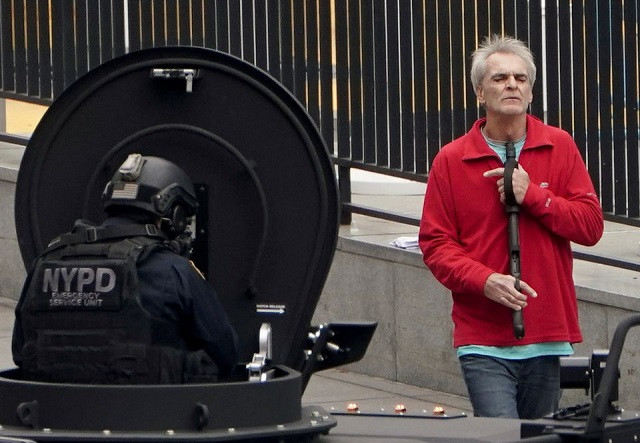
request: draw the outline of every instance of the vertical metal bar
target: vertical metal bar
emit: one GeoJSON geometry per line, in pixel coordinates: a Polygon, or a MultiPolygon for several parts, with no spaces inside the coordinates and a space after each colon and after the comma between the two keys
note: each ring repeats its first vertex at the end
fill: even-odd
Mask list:
{"type": "MultiPolygon", "coordinates": [[[[428,164],[431,165],[441,146],[440,128],[439,121],[439,93],[438,93],[440,74],[439,74],[438,51],[437,37],[439,33],[437,18],[437,1],[427,1],[425,14],[426,22],[425,26],[426,32],[426,92],[427,102],[426,106],[427,114],[427,143],[428,164]]],[[[446,0],[437,0],[440,1],[448,1],[446,0]]]]}
{"type": "Polygon", "coordinates": [[[438,5],[438,45],[439,47],[438,58],[440,85],[439,89],[440,99],[440,131],[443,144],[453,140],[452,109],[452,99],[451,84],[452,80],[451,69],[451,56],[450,52],[451,42],[450,35],[451,35],[449,14],[450,2],[444,1],[440,1],[438,5]]]}
{"type": "Polygon", "coordinates": [[[166,22],[166,45],[170,46],[174,46],[178,44],[179,40],[178,31],[178,16],[177,9],[178,5],[177,0],[165,0],[165,10],[163,14],[166,22]]]}
{"type": "Polygon", "coordinates": [[[201,47],[205,46],[205,31],[204,29],[205,11],[203,3],[203,0],[192,0],[191,7],[192,14],[191,17],[191,43],[192,45],[201,47]]]}
{"type": "Polygon", "coordinates": [[[75,31],[76,39],[76,52],[75,57],[76,69],[79,76],[89,71],[87,55],[88,51],[87,20],[87,0],[77,0],[75,7],[76,27],[75,25],[76,33],[75,31]]]}
{"type": "Polygon", "coordinates": [[[623,31],[622,27],[623,17],[622,3],[618,1],[610,1],[611,51],[611,66],[617,68],[611,70],[612,80],[612,120],[613,126],[612,130],[613,144],[613,174],[612,181],[614,196],[614,214],[619,215],[627,215],[629,203],[627,197],[627,191],[628,177],[626,176],[628,151],[626,146],[625,121],[625,68],[623,31]]]}
{"type": "Polygon", "coordinates": [[[400,143],[396,146],[391,146],[392,149],[396,149],[401,148],[401,161],[400,168],[406,172],[415,172],[415,151],[414,102],[413,98],[414,92],[413,61],[416,57],[412,43],[413,35],[410,31],[412,26],[412,15],[411,2],[398,1],[399,29],[399,54],[400,80],[399,84],[400,106],[399,110],[400,114],[400,143]]]}
{"type": "Polygon", "coordinates": [[[559,78],[558,82],[559,92],[559,126],[568,132],[573,134],[573,119],[574,109],[572,105],[572,93],[573,89],[572,80],[572,67],[571,40],[565,36],[566,29],[570,27],[571,19],[570,8],[568,2],[558,2],[558,19],[557,23],[558,45],[558,70],[559,78]]]}
{"type": "Polygon", "coordinates": [[[349,104],[351,129],[350,131],[351,159],[357,161],[363,161],[363,131],[362,124],[363,120],[362,115],[362,83],[361,50],[360,9],[359,0],[348,0],[348,24],[349,56],[349,87],[350,99],[349,104]]]}
{"type": "Polygon", "coordinates": [[[388,139],[388,113],[387,66],[387,47],[386,43],[387,37],[387,33],[385,5],[383,1],[373,1],[374,31],[374,48],[375,60],[374,64],[375,74],[375,92],[376,142],[376,165],[381,166],[388,166],[388,148],[389,144],[388,139]]]}
{"type": "MultiPolygon", "coordinates": [[[[596,191],[602,198],[601,191],[600,161],[599,142],[599,133],[598,121],[599,117],[598,102],[598,91],[596,87],[586,87],[587,103],[587,166],[596,191]]],[[[586,69],[585,73],[586,85],[596,85],[598,76],[597,66],[598,64],[597,54],[598,50],[598,32],[585,32],[586,39],[585,44],[585,65],[586,69]]],[[[597,30],[597,6],[595,1],[589,0],[584,2],[585,22],[585,29],[597,30]]]]}
{"type": "Polygon", "coordinates": [[[514,0],[515,14],[515,37],[523,41],[529,42],[529,28],[528,5],[528,0],[514,0]]]}
{"type": "Polygon", "coordinates": [[[281,80],[283,85],[293,92],[294,90],[293,63],[293,53],[292,20],[291,2],[288,0],[281,0],[280,5],[280,26],[281,46],[282,76],[281,80]]]}
{"type": "Polygon", "coordinates": [[[216,29],[217,33],[216,37],[217,49],[223,52],[230,52],[230,20],[227,0],[216,0],[216,22],[217,26],[216,29]]]}
{"type": "Polygon", "coordinates": [[[40,97],[38,48],[37,17],[37,0],[25,0],[26,12],[26,51],[27,73],[27,94],[31,97],[40,97]]]}
{"type": "Polygon", "coordinates": [[[255,22],[255,17],[253,9],[253,0],[243,0],[241,4],[242,6],[242,48],[243,59],[255,65],[255,45],[256,41],[254,20],[255,22]]]}
{"type": "Polygon", "coordinates": [[[463,57],[468,63],[464,73],[465,78],[466,92],[465,101],[466,99],[465,126],[468,130],[479,117],[479,106],[475,92],[469,79],[470,65],[470,58],[472,53],[476,50],[478,41],[482,41],[485,35],[480,32],[480,25],[476,26],[476,18],[480,19],[475,2],[464,2],[464,16],[463,21],[464,33],[463,37],[464,41],[464,48],[463,57]]]}
{"type": "Polygon", "coordinates": [[[376,134],[375,93],[376,89],[375,74],[375,63],[373,2],[377,0],[363,0],[361,3],[361,16],[362,74],[363,132],[363,161],[366,163],[375,163],[376,159],[376,134]]]}
{"type": "MultiPolygon", "coordinates": [[[[269,71],[272,76],[277,79],[281,80],[281,57],[280,34],[280,4],[279,0],[267,0],[267,32],[269,36],[268,45],[268,57],[269,71]]],[[[330,41],[327,43],[330,45],[330,41]]]]}
{"type": "Polygon", "coordinates": [[[268,44],[271,37],[267,31],[267,9],[266,0],[256,0],[254,5],[255,9],[255,65],[266,71],[268,70],[268,44]]]}
{"type": "Polygon", "coordinates": [[[294,1],[292,4],[292,33],[293,43],[294,93],[300,102],[307,106],[306,91],[307,86],[306,81],[306,54],[304,6],[304,1],[294,1]]]}
{"type": "MultiPolygon", "coordinates": [[[[339,194],[341,204],[347,203],[351,203],[351,189],[350,168],[343,166],[338,166],[338,172],[339,194]]],[[[352,212],[344,207],[342,204],[340,214],[340,225],[349,225],[352,221],[352,212]]]]}
{"type": "Polygon", "coordinates": [[[387,13],[387,53],[386,57],[387,67],[388,133],[388,147],[389,159],[388,166],[393,169],[401,169],[401,154],[402,147],[400,113],[401,108],[400,103],[400,78],[399,63],[398,20],[399,12],[398,0],[388,0],[386,9],[387,13]]]}
{"type": "Polygon", "coordinates": [[[478,44],[486,37],[490,36],[489,19],[489,13],[488,0],[482,0],[476,2],[477,31],[478,39],[478,44]]]}
{"type": "Polygon", "coordinates": [[[543,31],[546,38],[546,58],[547,60],[545,73],[547,82],[547,123],[554,126],[559,126],[560,121],[559,114],[560,103],[559,102],[559,75],[560,61],[558,55],[558,20],[557,15],[558,11],[555,2],[546,2],[546,12],[545,19],[546,27],[543,31]]]}
{"type": "MultiPolygon", "coordinates": [[[[13,71],[14,73],[13,64],[12,33],[11,8],[9,3],[5,1],[0,1],[0,88],[4,91],[9,91],[13,90],[13,71]]],[[[5,105],[3,100],[1,107],[4,113],[5,105]]]]}
{"type": "Polygon", "coordinates": [[[573,137],[580,151],[585,162],[587,158],[586,151],[586,127],[585,123],[586,116],[585,75],[585,48],[583,34],[584,27],[583,0],[572,3],[571,14],[573,51],[570,55],[572,62],[572,70],[571,75],[573,83],[571,89],[573,98],[572,105],[574,122],[573,129],[573,137]]]}
{"type": "Polygon", "coordinates": [[[421,0],[412,0],[412,7],[413,33],[412,37],[414,50],[413,72],[414,86],[414,128],[415,172],[419,174],[426,174],[428,169],[427,148],[426,94],[425,26],[424,9],[424,2],[421,0]]]}
{"type": "Polygon", "coordinates": [[[149,48],[154,46],[154,37],[153,6],[154,6],[153,1],[145,0],[140,0],[140,22],[136,25],[140,26],[141,31],[140,46],[141,49],[149,48]]]}
{"type": "Polygon", "coordinates": [[[320,122],[319,91],[319,56],[318,37],[319,33],[318,22],[318,7],[317,0],[310,0],[306,2],[306,18],[305,16],[306,27],[307,77],[308,87],[307,92],[308,96],[307,105],[307,109],[309,114],[315,123],[319,126],[320,122]]]}
{"type": "Polygon", "coordinates": [[[113,58],[113,34],[112,11],[110,2],[102,1],[100,4],[100,19],[101,63],[103,63],[113,58]]]}
{"type": "Polygon", "coordinates": [[[201,0],[203,9],[203,33],[204,31],[203,40],[204,38],[203,45],[208,48],[215,49],[217,48],[217,15],[216,11],[217,5],[217,1],[205,0],[201,0]]]}
{"type": "Polygon", "coordinates": [[[329,1],[319,1],[319,52],[320,74],[320,101],[321,105],[320,118],[320,126],[321,132],[330,152],[334,154],[334,127],[333,104],[333,70],[332,51],[333,39],[331,17],[331,6],[329,1]]]}
{"type": "Polygon", "coordinates": [[[52,35],[51,52],[52,89],[52,97],[56,98],[64,89],[63,58],[61,43],[63,38],[62,31],[62,27],[58,25],[64,19],[64,11],[62,10],[63,2],[55,2],[51,4],[51,31],[52,35]]]}
{"type": "Polygon", "coordinates": [[[347,10],[346,0],[335,0],[335,35],[336,41],[335,45],[336,67],[336,89],[337,95],[336,99],[337,115],[337,153],[339,158],[348,159],[351,157],[350,143],[349,87],[348,56],[349,52],[347,10]]]}
{"type": "Polygon", "coordinates": [[[126,51],[125,46],[125,40],[124,3],[121,1],[112,2],[111,16],[112,30],[113,52],[113,57],[116,57],[125,54],[126,51]]]}
{"type": "Polygon", "coordinates": [[[141,49],[140,14],[140,0],[128,0],[128,22],[127,27],[128,31],[129,49],[131,51],[136,51],[141,49]]]}
{"type": "Polygon", "coordinates": [[[68,18],[73,16],[73,8],[71,2],[62,2],[66,4],[63,6],[64,14],[64,19],[58,23],[62,28],[62,40],[59,42],[62,46],[62,70],[64,81],[64,89],[68,88],[77,78],[75,55],[76,53],[76,49],[74,39],[74,31],[75,23],[68,18]]]}
{"type": "Polygon", "coordinates": [[[610,5],[610,0],[597,0],[598,14],[598,80],[600,123],[600,158],[602,179],[601,194],[604,212],[614,212],[613,189],[613,160],[611,114],[611,93],[610,86],[611,78],[610,71],[611,63],[610,50],[611,40],[610,36],[611,30],[611,24],[608,18],[610,5]]]}
{"type": "Polygon", "coordinates": [[[49,42],[49,36],[51,17],[49,9],[49,4],[48,0],[38,0],[38,25],[39,31],[38,40],[39,54],[38,52],[39,68],[40,97],[46,99],[53,99],[52,88],[51,57],[51,46],[49,42]]]}
{"type": "Polygon", "coordinates": [[[101,52],[100,29],[100,17],[99,4],[95,1],[89,0],[86,6],[86,12],[87,34],[86,38],[88,47],[88,69],[91,69],[101,64],[101,52]]]}
{"type": "Polygon", "coordinates": [[[489,0],[489,30],[491,35],[496,34],[503,35],[504,31],[502,20],[502,7],[501,2],[493,1],[489,0]]]}
{"type": "MultiPolygon", "coordinates": [[[[2,133],[6,133],[7,129],[6,122],[6,101],[4,98],[0,98],[0,134],[2,133]]],[[[0,86],[2,85],[0,82],[0,86]]],[[[1,56],[0,59],[1,61],[1,56]]]]}
{"type": "MultiPolygon", "coordinates": [[[[452,113],[453,124],[452,131],[452,138],[456,138],[464,134],[468,129],[465,120],[465,97],[463,93],[465,85],[465,60],[463,40],[464,36],[462,27],[454,25],[451,28],[451,69],[452,113]]],[[[462,5],[458,2],[450,2],[450,9],[451,23],[463,23],[462,5]]]]}
{"type": "Polygon", "coordinates": [[[624,14],[625,26],[624,30],[625,50],[625,78],[626,104],[627,108],[626,115],[626,124],[627,166],[628,194],[628,217],[633,218],[640,217],[640,182],[639,159],[639,112],[640,91],[638,87],[638,75],[637,68],[640,63],[638,58],[639,44],[636,32],[638,28],[640,15],[640,8],[637,2],[624,1],[624,14]]]}
{"type": "Polygon", "coordinates": [[[19,94],[27,94],[27,62],[25,44],[25,33],[24,20],[25,18],[24,3],[21,1],[13,0],[14,28],[14,45],[15,69],[15,92],[19,94]]]}
{"type": "Polygon", "coordinates": [[[165,15],[166,0],[151,0],[153,23],[153,47],[161,47],[166,46],[167,42],[166,30],[165,15]]]}
{"type": "Polygon", "coordinates": [[[198,17],[194,13],[192,19],[192,2],[188,0],[179,0],[177,7],[178,41],[179,45],[187,46],[194,45],[192,38],[192,20],[197,20],[202,18],[198,17]]]}
{"type": "Polygon", "coordinates": [[[511,1],[503,2],[502,18],[503,22],[503,31],[505,35],[516,36],[516,20],[515,3],[513,0],[511,1]]]}
{"type": "Polygon", "coordinates": [[[241,14],[241,1],[237,0],[231,0],[228,4],[228,13],[229,49],[229,53],[238,57],[243,57],[242,27],[243,22],[241,14]]]}
{"type": "Polygon", "coordinates": [[[534,99],[531,105],[531,113],[536,116],[542,119],[544,116],[543,86],[544,78],[548,75],[541,67],[542,56],[543,50],[541,37],[545,31],[542,27],[542,21],[541,0],[529,0],[529,23],[530,29],[529,34],[530,38],[529,43],[529,47],[533,54],[537,62],[537,79],[533,91],[533,95],[534,99]]]}

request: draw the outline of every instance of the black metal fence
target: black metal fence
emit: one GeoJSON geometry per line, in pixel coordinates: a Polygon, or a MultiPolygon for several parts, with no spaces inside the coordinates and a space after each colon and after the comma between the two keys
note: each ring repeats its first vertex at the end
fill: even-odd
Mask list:
{"type": "MultiPolygon", "coordinates": [[[[467,77],[469,56],[483,36],[495,33],[513,35],[527,42],[535,53],[539,70],[531,113],[569,131],[577,141],[609,219],[640,226],[640,191],[638,141],[640,89],[639,85],[638,2],[626,0],[578,0],[566,1],[516,0],[55,0],[0,0],[0,96],[47,104],[83,73],[107,60],[123,53],[153,46],[178,45],[204,46],[227,52],[251,62],[280,80],[307,108],[337,158],[345,213],[369,211],[350,204],[349,169],[353,167],[424,182],[432,159],[443,144],[464,133],[481,113],[467,77]]],[[[418,221],[399,217],[400,221],[414,224],[418,221]]],[[[394,215],[370,214],[393,219],[394,215]]]]}

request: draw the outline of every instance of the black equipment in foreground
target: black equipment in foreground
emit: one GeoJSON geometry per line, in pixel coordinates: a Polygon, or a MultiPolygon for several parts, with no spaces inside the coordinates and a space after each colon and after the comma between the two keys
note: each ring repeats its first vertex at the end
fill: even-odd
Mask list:
{"type": "MultiPolygon", "coordinates": [[[[331,264],[337,240],[339,207],[336,180],[330,156],[316,126],[299,102],[279,83],[258,68],[227,54],[196,47],[167,47],[136,51],[103,64],[76,81],[49,107],[32,136],[23,156],[16,186],[15,215],[20,252],[27,268],[53,238],[69,230],[78,218],[100,223],[105,217],[100,196],[116,170],[132,152],[167,159],[185,171],[194,184],[198,209],[193,232],[193,261],[215,288],[240,338],[241,361],[230,379],[214,383],[175,385],[98,385],[23,381],[19,370],[0,371],[0,437],[20,437],[43,441],[156,441],[167,440],[208,441],[275,438],[298,441],[328,432],[337,421],[319,407],[301,407],[301,395],[314,371],[348,363],[362,358],[377,325],[373,322],[329,323],[316,327],[309,325],[331,264]]],[[[69,324],[69,334],[82,335],[69,324]]]]}
{"type": "MultiPolygon", "coordinates": [[[[510,141],[505,144],[506,150],[506,161],[504,165],[504,188],[506,211],[508,216],[509,257],[510,274],[516,279],[515,284],[515,289],[521,292],[520,280],[521,276],[520,263],[519,228],[518,218],[519,206],[516,200],[513,190],[512,176],[514,171],[518,166],[514,143],[510,141]]],[[[513,310],[513,326],[514,336],[518,339],[522,339],[525,334],[522,309],[520,310],[513,310]]]]}
{"type": "Polygon", "coordinates": [[[521,438],[541,438],[545,436],[557,436],[562,438],[557,441],[578,442],[634,442],[640,440],[640,413],[636,411],[626,411],[615,404],[618,392],[619,363],[626,335],[631,327],[640,325],[640,314],[633,314],[621,321],[615,331],[605,363],[602,358],[602,352],[594,353],[595,365],[581,365],[585,375],[581,380],[575,367],[575,360],[566,360],[563,366],[563,379],[565,386],[592,389],[592,403],[564,409],[539,420],[523,422],[521,428],[521,438]]]}

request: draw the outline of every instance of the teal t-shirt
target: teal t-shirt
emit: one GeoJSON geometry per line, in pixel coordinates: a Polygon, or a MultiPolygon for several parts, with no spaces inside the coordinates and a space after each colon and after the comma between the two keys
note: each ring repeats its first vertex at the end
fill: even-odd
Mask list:
{"type": "MultiPolygon", "coordinates": [[[[483,131],[483,135],[489,147],[493,149],[498,155],[503,163],[506,162],[506,147],[504,143],[490,139],[485,136],[483,131]]],[[[516,152],[516,159],[518,159],[524,145],[526,137],[526,133],[525,136],[518,140],[514,141],[514,145],[516,152]]]]}
{"type": "Polygon", "coordinates": [[[457,348],[457,353],[458,357],[470,354],[482,355],[511,360],[519,360],[537,357],[554,355],[559,356],[568,356],[573,354],[573,348],[569,342],[548,342],[544,343],[539,343],[517,346],[509,346],[503,347],[491,346],[471,345],[461,346],[457,348]]]}

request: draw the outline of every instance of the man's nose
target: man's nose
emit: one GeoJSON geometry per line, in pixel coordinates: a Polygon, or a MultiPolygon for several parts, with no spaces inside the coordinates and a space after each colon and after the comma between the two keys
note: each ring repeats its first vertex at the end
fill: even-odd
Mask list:
{"type": "Polygon", "coordinates": [[[507,87],[511,89],[515,89],[517,86],[517,82],[514,75],[509,75],[507,79],[507,87]]]}

